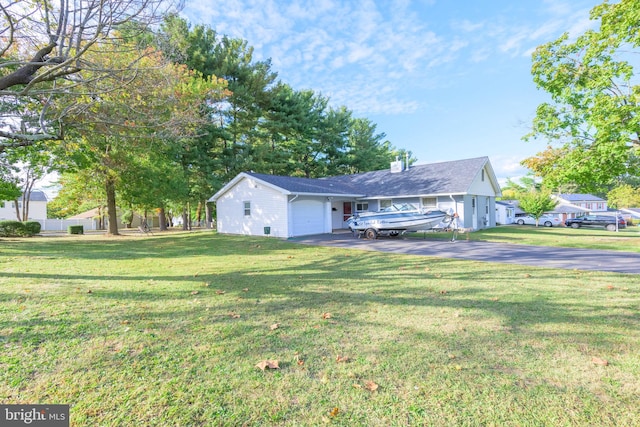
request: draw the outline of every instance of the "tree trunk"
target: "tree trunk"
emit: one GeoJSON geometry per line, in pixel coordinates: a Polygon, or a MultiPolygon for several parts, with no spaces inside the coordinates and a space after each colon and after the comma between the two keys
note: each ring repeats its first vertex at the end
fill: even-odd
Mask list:
{"type": "Polygon", "coordinates": [[[201,226],[202,214],[202,201],[199,201],[197,206],[196,213],[196,217],[197,225],[200,226],[201,226]]]}
{"type": "Polygon", "coordinates": [[[108,222],[108,235],[119,235],[118,231],[116,203],[115,180],[111,177],[107,177],[106,180],[105,186],[107,202],[108,222]]]}
{"type": "Polygon", "coordinates": [[[21,216],[21,212],[19,207],[20,203],[19,204],[19,199],[15,199],[14,202],[14,203],[16,214],[17,221],[22,221],[21,216]]]}
{"type": "Polygon", "coordinates": [[[160,231],[167,231],[167,220],[164,207],[160,207],[159,210],[158,217],[159,215],[159,227],[160,231]]]}
{"type": "Polygon", "coordinates": [[[189,220],[187,207],[185,207],[183,208],[182,217],[182,229],[186,231],[187,230],[189,230],[189,220]]]}

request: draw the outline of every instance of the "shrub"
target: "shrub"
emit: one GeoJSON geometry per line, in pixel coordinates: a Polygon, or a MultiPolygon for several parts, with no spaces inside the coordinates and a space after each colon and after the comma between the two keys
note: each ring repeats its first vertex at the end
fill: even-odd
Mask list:
{"type": "Polygon", "coordinates": [[[68,234],[83,234],[83,226],[81,225],[77,225],[73,226],[68,226],[68,234]]]}
{"type": "Polygon", "coordinates": [[[25,224],[19,221],[13,220],[7,220],[3,221],[0,221],[0,236],[7,237],[16,237],[27,236],[29,235],[25,224]]]}
{"type": "Polygon", "coordinates": [[[39,222],[35,221],[28,221],[24,223],[25,228],[29,236],[32,236],[40,233],[41,229],[41,225],[39,222]]]}

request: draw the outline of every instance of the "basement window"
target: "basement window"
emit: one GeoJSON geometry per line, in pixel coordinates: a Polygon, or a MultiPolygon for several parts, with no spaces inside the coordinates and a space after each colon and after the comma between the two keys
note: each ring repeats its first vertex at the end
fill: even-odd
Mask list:
{"type": "Polygon", "coordinates": [[[245,201],[244,203],[243,201],[244,207],[244,216],[251,216],[251,202],[247,201],[245,201]]]}

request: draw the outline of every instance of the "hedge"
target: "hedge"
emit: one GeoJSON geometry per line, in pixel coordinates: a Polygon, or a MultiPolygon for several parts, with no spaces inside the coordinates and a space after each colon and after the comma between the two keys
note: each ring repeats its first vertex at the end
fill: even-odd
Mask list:
{"type": "Polygon", "coordinates": [[[39,222],[35,221],[28,221],[24,223],[26,229],[30,234],[31,235],[35,235],[40,233],[41,229],[41,225],[39,222]]]}
{"type": "Polygon", "coordinates": [[[83,231],[83,226],[81,225],[75,225],[73,226],[68,226],[68,234],[84,234],[83,231]]]}
{"type": "Polygon", "coordinates": [[[40,232],[41,226],[39,222],[33,221],[22,222],[14,220],[6,220],[4,221],[0,221],[0,236],[5,237],[30,237],[40,232]]]}

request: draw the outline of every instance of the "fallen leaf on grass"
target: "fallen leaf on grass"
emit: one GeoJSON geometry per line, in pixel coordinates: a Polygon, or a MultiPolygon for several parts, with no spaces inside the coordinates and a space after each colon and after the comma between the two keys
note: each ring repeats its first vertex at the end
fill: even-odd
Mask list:
{"type": "Polygon", "coordinates": [[[442,290],[441,289],[440,294],[447,294],[448,291],[444,290],[442,290]]]}
{"type": "Polygon", "coordinates": [[[250,290],[247,288],[243,288],[242,290],[243,292],[247,292],[250,290]]]}
{"type": "Polygon", "coordinates": [[[339,363],[346,363],[349,359],[349,357],[347,356],[343,356],[337,355],[336,358],[336,362],[339,363]]]}
{"type": "Polygon", "coordinates": [[[600,358],[594,356],[593,358],[592,356],[592,363],[602,366],[608,366],[609,363],[608,360],[600,358]]]}
{"type": "Polygon", "coordinates": [[[255,365],[255,366],[263,371],[265,371],[265,369],[279,369],[279,361],[275,360],[264,360],[255,365]]]}
{"type": "Polygon", "coordinates": [[[278,329],[280,325],[279,323],[275,323],[270,326],[270,330],[273,330],[271,331],[278,329]]]}
{"type": "Polygon", "coordinates": [[[240,318],[240,315],[234,312],[230,312],[232,313],[229,313],[229,316],[235,319],[240,318]]]}
{"type": "Polygon", "coordinates": [[[330,319],[332,316],[332,314],[328,312],[326,312],[322,314],[322,318],[325,319],[330,319]]]}
{"type": "Polygon", "coordinates": [[[449,359],[454,359],[457,357],[453,354],[452,353],[448,354],[449,359]]]}
{"type": "Polygon", "coordinates": [[[364,385],[366,389],[372,392],[376,391],[379,387],[375,382],[367,380],[366,382],[365,380],[365,385],[364,385]]]}
{"type": "Polygon", "coordinates": [[[199,291],[195,290],[197,291],[193,291],[192,290],[191,295],[195,295],[199,294],[199,291]]]}
{"type": "Polygon", "coordinates": [[[225,291],[221,290],[216,290],[216,294],[221,295],[221,294],[225,294],[225,291]]]}
{"type": "Polygon", "coordinates": [[[334,407],[329,413],[330,417],[335,417],[337,416],[339,412],[339,408],[338,407],[334,407]]]}
{"type": "Polygon", "coordinates": [[[499,298],[495,297],[494,297],[490,299],[492,300],[490,301],[495,301],[493,302],[498,301],[499,301],[499,298]]]}

